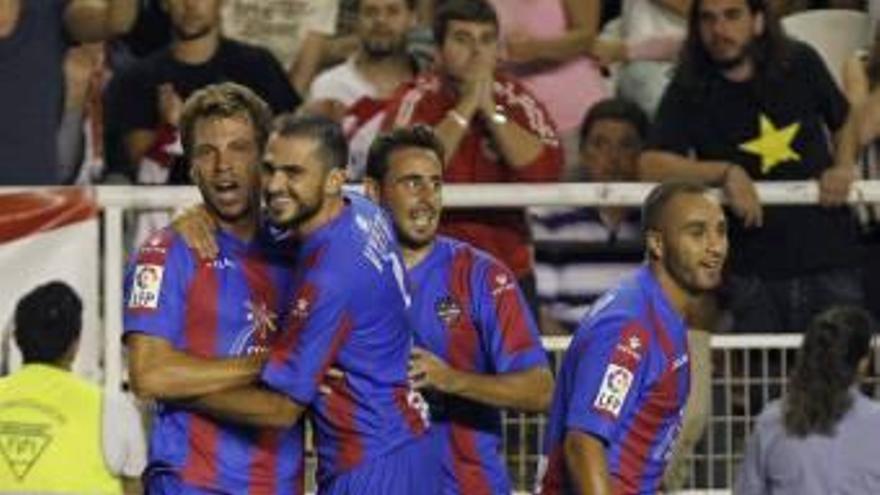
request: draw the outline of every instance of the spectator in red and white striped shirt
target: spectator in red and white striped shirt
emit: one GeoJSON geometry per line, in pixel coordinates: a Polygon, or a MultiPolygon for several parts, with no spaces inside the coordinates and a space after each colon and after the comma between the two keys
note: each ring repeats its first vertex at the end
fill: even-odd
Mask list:
{"type": "MultiPolygon", "coordinates": [[[[555,126],[545,107],[518,80],[497,70],[499,30],[498,18],[492,5],[484,0],[448,0],[439,7],[434,20],[434,31],[438,52],[438,68],[421,76],[400,90],[392,101],[385,127],[400,127],[420,123],[432,126],[448,152],[444,166],[444,180],[448,183],[557,181],[561,172],[562,152],[555,126]]],[[[498,258],[514,272],[534,311],[536,303],[531,237],[523,209],[459,210],[446,212],[440,232],[473,244],[498,258]]]]}

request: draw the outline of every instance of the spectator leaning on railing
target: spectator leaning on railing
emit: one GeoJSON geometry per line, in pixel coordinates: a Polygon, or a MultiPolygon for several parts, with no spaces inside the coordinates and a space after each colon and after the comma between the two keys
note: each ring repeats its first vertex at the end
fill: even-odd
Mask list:
{"type": "Polygon", "coordinates": [[[640,176],[647,181],[682,176],[721,186],[736,217],[731,226],[731,273],[728,296],[736,330],[758,332],[802,331],[814,314],[835,303],[861,304],[864,296],[857,268],[856,231],[853,214],[844,204],[855,175],[856,142],[846,101],[814,49],[786,37],[763,0],[696,0],[692,6],[685,48],[674,79],[664,95],[647,148],[640,161],[640,176]],[[761,207],[753,181],[818,180],[821,205],[794,207],[761,207]],[[829,146],[828,134],[833,134],[833,145],[829,146]]]}

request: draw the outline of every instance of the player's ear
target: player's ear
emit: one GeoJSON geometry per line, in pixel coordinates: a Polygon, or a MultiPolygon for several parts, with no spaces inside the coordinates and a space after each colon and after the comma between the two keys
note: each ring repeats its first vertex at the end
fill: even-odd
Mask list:
{"type": "Polygon", "coordinates": [[[346,181],[346,173],[344,169],[340,168],[333,168],[328,174],[325,181],[324,190],[325,194],[330,195],[340,195],[343,187],[346,181]]]}
{"type": "Polygon", "coordinates": [[[364,193],[369,199],[378,204],[380,201],[380,190],[378,182],[374,179],[370,177],[365,177],[363,181],[364,189],[364,193]]]}
{"type": "Polygon", "coordinates": [[[663,258],[663,245],[662,236],[660,232],[656,230],[648,230],[646,233],[646,247],[648,256],[650,260],[658,260],[663,258]]]}

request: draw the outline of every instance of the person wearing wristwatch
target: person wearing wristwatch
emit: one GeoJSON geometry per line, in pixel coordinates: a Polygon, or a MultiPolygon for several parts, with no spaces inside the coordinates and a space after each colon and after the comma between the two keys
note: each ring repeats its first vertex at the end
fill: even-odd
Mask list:
{"type": "MultiPolygon", "coordinates": [[[[560,178],[563,154],[555,125],[543,104],[516,79],[498,70],[499,26],[496,11],[486,0],[448,0],[435,13],[434,30],[438,56],[438,67],[400,88],[391,100],[383,127],[387,129],[422,124],[432,127],[445,147],[444,182],[452,183],[554,182],[560,178]]],[[[469,242],[497,257],[513,270],[533,312],[537,308],[531,239],[524,210],[520,209],[456,210],[446,212],[441,227],[443,233],[469,242]]]]}

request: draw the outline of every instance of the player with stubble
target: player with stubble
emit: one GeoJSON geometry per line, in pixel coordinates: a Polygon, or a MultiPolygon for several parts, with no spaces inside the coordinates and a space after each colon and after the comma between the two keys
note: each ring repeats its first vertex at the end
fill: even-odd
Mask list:
{"type": "Polygon", "coordinates": [[[658,493],[669,453],[678,435],[690,387],[690,370],[686,323],[702,300],[701,296],[719,286],[728,249],[727,222],[718,201],[707,194],[707,187],[694,182],[668,182],[654,188],[643,205],[643,228],[646,240],[646,262],[637,272],[598,300],[579,325],[562,364],[546,430],[543,459],[540,464],[536,493],[543,495],[567,494],[658,493]]]}
{"type": "Polygon", "coordinates": [[[400,128],[378,138],[371,148],[367,163],[366,192],[391,214],[411,281],[413,298],[412,315],[417,345],[411,357],[410,378],[416,387],[426,392],[431,412],[432,428],[429,434],[442,460],[442,494],[490,495],[511,493],[512,489],[502,454],[501,409],[531,412],[546,412],[552,395],[553,381],[536,324],[512,272],[497,259],[465,242],[438,234],[439,218],[443,209],[442,200],[443,146],[430,128],[424,125],[411,128],[400,128]]]}
{"type": "Polygon", "coordinates": [[[317,485],[319,494],[398,495],[435,492],[439,469],[426,434],[428,423],[424,399],[409,386],[407,368],[414,335],[407,316],[410,297],[404,266],[391,223],[382,209],[358,194],[344,192],[347,143],[339,125],[325,118],[282,115],[274,122],[263,159],[261,185],[266,214],[272,225],[298,243],[293,279],[293,292],[283,336],[274,344],[258,383],[202,397],[201,405],[232,420],[247,422],[251,402],[276,403],[278,424],[294,424],[308,411],[314,421],[318,462],[317,485]]]}

